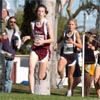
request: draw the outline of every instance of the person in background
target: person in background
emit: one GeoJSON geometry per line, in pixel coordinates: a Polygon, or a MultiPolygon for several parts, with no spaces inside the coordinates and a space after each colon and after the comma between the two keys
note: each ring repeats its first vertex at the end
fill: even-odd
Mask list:
{"type": "Polygon", "coordinates": [[[28,74],[29,80],[29,84],[31,93],[34,94],[34,74],[36,63],[39,62],[39,69],[38,76],[39,80],[45,80],[47,75],[46,71],[47,67],[50,54],[50,43],[54,42],[54,39],[53,32],[50,22],[44,17],[46,16],[48,12],[46,6],[45,6],[41,4],[41,5],[38,6],[36,10],[37,18],[38,19],[32,22],[31,23],[32,32],[32,36],[24,36],[22,40],[24,41],[22,42],[24,42],[31,39],[33,43],[31,49],[29,61],[29,76],[28,74]]]}
{"type": "Polygon", "coordinates": [[[60,58],[58,62],[58,74],[59,74],[61,79],[58,85],[61,83],[62,84],[64,80],[64,74],[63,70],[64,72],[64,68],[67,64],[68,66],[68,87],[67,96],[72,96],[72,91],[74,79],[73,76],[75,69],[76,62],[76,58],[75,47],[80,48],[81,50],[82,46],[81,39],[79,34],[76,29],[77,25],[76,20],[72,18],[70,19],[69,20],[67,26],[68,24],[68,26],[66,30],[65,29],[61,36],[57,42],[54,46],[54,50],[57,50],[58,44],[63,40],[64,40],[60,55],[60,58]]]}
{"type": "MultiPolygon", "coordinates": [[[[7,24],[7,22],[9,18],[8,14],[9,16],[9,13],[6,9],[2,8],[2,17],[1,15],[2,19],[1,21],[2,23],[1,22],[0,33],[1,31],[0,37],[0,41],[1,39],[0,43],[0,52],[1,50],[2,48],[2,42],[4,41],[5,35],[4,30],[7,24]]],[[[0,66],[1,64],[0,71],[0,91],[4,91],[4,85],[5,77],[4,79],[5,73],[4,62],[4,58],[2,54],[1,53],[1,52],[0,53],[0,61],[1,59],[0,63],[1,61],[0,66]]]]}
{"type": "Polygon", "coordinates": [[[7,22],[9,18],[9,13],[7,9],[3,8],[2,9],[2,32],[4,32],[4,30],[7,24],[7,22]]]}
{"type": "Polygon", "coordinates": [[[19,33],[15,30],[15,28],[16,18],[13,16],[12,16],[8,19],[7,24],[7,25],[4,31],[3,35],[2,48],[1,52],[4,57],[5,63],[5,67],[4,65],[5,69],[5,73],[4,88],[4,92],[7,93],[11,93],[12,85],[11,75],[12,71],[14,58],[17,50],[19,49],[21,45],[21,41],[19,33]]]}
{"type": "Polygon", "coordinates": [[[3,19],[6,23],[8,21],[9,17],[9,13],[7,9],[3,8],[2,11],[2,21],[3,19]]]}
{"type": "Polygon", "coordinates": [[[95,88],[99,99],[100,97],[100,54],[98,54],[97,62],[94,73],[94,82],[95,88]]]}
{"type": "MultiPolygon", "coordinates": [[[[2,33],[3,33],[5,28],[7,24],[7,22],[9,18],[10,17],[9,12],[7,9],[3,8],[2,9],[2,33]]],[[[15,28],[18,33],[21,34],[19,28],[17,24],[15,22],[14,26],[15,24],[15,28]]]]}
{"type": "Polygon", "coordinates": [[[97,44],[96,39],[97,41],[96,37],[95,37],[93,32],[89,31],[90,32],[86,32],[85,40],[85,44],[84,51],[85,49],[84,63],[85,63],[84,68],[85,68],[84,75],[84,91],[85,89],[84,93],[85,91],[85,96],[89,96],[90,94],[90,90],[91,86],[94,76],[95,62],[95,58],[94,51],[97,50],[98,46],[98,42],[97,44]]]}

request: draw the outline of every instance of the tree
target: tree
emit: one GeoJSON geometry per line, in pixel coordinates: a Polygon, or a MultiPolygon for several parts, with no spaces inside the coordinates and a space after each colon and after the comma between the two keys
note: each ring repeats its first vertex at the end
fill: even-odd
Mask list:
{"type": "MultiPolygon", "coordinates": [[[[48,16],[47,14],[47,19],[50,21],[53,28],[53,29],[55,40],[56,43],[57,35],[57,23],[58,25],[57,21],[59,20],[55,19],[58,17],[54,17],[57,15],[55,14],[56,8],[56,0],[40,0],[40,2],[46,6],[49,12],[48,16]]],[[[55,44],[52,44],[51,47],[51,58],[49,67],[51,71],[50,78],[51,76],[50,81],[51,88],[55,88],[56,87],[56,83],[55,79],[56,81],[57,67],[57,61],[56,54],[53,50],[53,45],[55,44]]]]}
{"type": "Polygon", "coordinates": [[[26,35],[31,35],[30,22],[36,19],[36,16],[35,11],[34,11],[37,4],[38,3],[34,0],[29,1],[31,0],[28,1],[28,0],[25,1],[24,13],[23,18],[23,22],[21,27],[22,33],[22,37],[26,35]],[[28,28],[27,29],[27,27],[28,27],[28,28]]]}
{"type": "Polygon", "coordinates": [[[89,15],[93,10],[97,10],[97,14],[98,12],[97,16],[96,27],[99,32],[100,30],[100,0],[94,0],[96,1],[90,0],[82,0],[80,1],[80,5],[78,9],[73,13],[72,12],[72,7],[74,0],[68,0],[70,1],[66,3],[68,3],[67,10],[67,11],[69,18],[71,17],[76,18],[77,15],[82,11],[87,11],[85,12],[89,15]]]}
{"type": "Polygon", "coordinates": [[[98,0],[98,5],[97,10],[98,14],[97,15],[96,26],[97,30],[100,36],[100,0],[98,0]]]}
{"type": "MultiPolygon", "coordinates": [[[[20,27],[21,33],[21,37],[25,36],[26,35],[31,35],[31,31],[30,22],[35,20],[36,18],[35,9],[38,4],[37,0],[25,0],[25,3],[24,12],[21,18],[19,15],[18,19],[17,17],[18,23],[19,21],[22,22],[22,23],[20,27]],[[20,20],[22,18],[24,19],[21,21],[20,20]]],[[[24,45],[22,45],[19,51],[19,53],[24,54],[28,54],[29,52],[29,50],[27,50],[27,46],[25,45],[30,44],[31,44],[31,41],[27,41],[24,45]]],[[[17,13],[18,16],[20,13],[17,13]]]]}

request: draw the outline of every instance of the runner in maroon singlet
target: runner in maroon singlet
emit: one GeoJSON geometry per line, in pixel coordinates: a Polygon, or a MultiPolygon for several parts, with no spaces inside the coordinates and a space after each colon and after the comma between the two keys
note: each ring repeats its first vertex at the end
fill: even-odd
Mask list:
{"type": "Polygon", "coordinates": [[[43,5],[39,5],[36,10],[37,15],[38,19],[33,22],[31,22],[32,34],[32,36],[24,36],[23,38],[23,42],[28,41],[26,40],[32,39],[33,43],[31,49],[32,49],[30,54],[29,63],[29,84],[31,93],[34,93],[34,71],[37,61],[39,61],[39,74],[38,76],[40,80],[41,80],[45,79],[46,75],[46,70],[48,63],[48,61],[50,53],[50,42],[51,44],[54,40],[53,33],[53,31],[49,22],[48,21],[45,17],[48,12],[46,7],[43,5]],[[49,39],[48,37],[49,35],[49,39]]]}

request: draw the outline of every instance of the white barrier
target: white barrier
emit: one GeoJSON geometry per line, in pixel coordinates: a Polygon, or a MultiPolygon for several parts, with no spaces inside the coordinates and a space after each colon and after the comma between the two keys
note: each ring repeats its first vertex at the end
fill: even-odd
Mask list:
{"type": "Polygon", "coordinates": [[[23,83],[23,82],[28,82],[28,63],[26,63],[26,61],[28,62],[28,56],[19,56],[18,54],[17,56],[15,57],[14,62],[18,63],[16,64],[16,75],[15,75],[16,76],[16,83],[23,83]],[[23,64],[21,65],[21,60],[24,59],[25,62],[23,62],[23,64]],[[25,63],[25,64],[24,64],[25,63]],[[23,66],[22,66],[23,65],[23,66]]]}

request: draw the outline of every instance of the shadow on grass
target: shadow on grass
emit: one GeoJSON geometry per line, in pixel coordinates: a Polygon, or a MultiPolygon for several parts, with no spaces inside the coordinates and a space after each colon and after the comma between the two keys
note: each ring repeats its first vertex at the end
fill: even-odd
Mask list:
{"type": "Polygon", "coordinates": [[[63,89],[57,89],[59,88],[53,89],[51,89],[51,95],[60,96],[65,96],[66,91],[66,87],[61,88],[63,89]]]}
{"type": "Polygon", "coordinates": [[[29,90],[29,86],[28,85],[18,84],[13,84],[12,92],[15,93],[23,93],[30,94],[29,90]]]}
{"type": "MultiPolygon", "coordinates": [[[[26,94],[30,94],[29,86],[28,85],[18,84],[13,84],[12,93],[26,94]]],[[[67,86],[65,86],[61,89],[56,89],[58,88],[54,89],[51,89],[51,95],[56,96],[65,96],[65,94],[67,91],[67,86]]],[[[74,90],[73,94],[75,94],[72,96],[80,96],[78,97],[82,96],[81,90],[82,91],[81,87],[76,87],[74,90]]],[[[94,88],[91,88],[90,95],[89,97],[94,97],[92,98],[97,97],[97,95],[94,88]]]]}
{"type": "Polygon", "coordinates": [[[64,96],[64,94],[58,93],[51,93],[51,95],[60,96],[64,96]]]}

